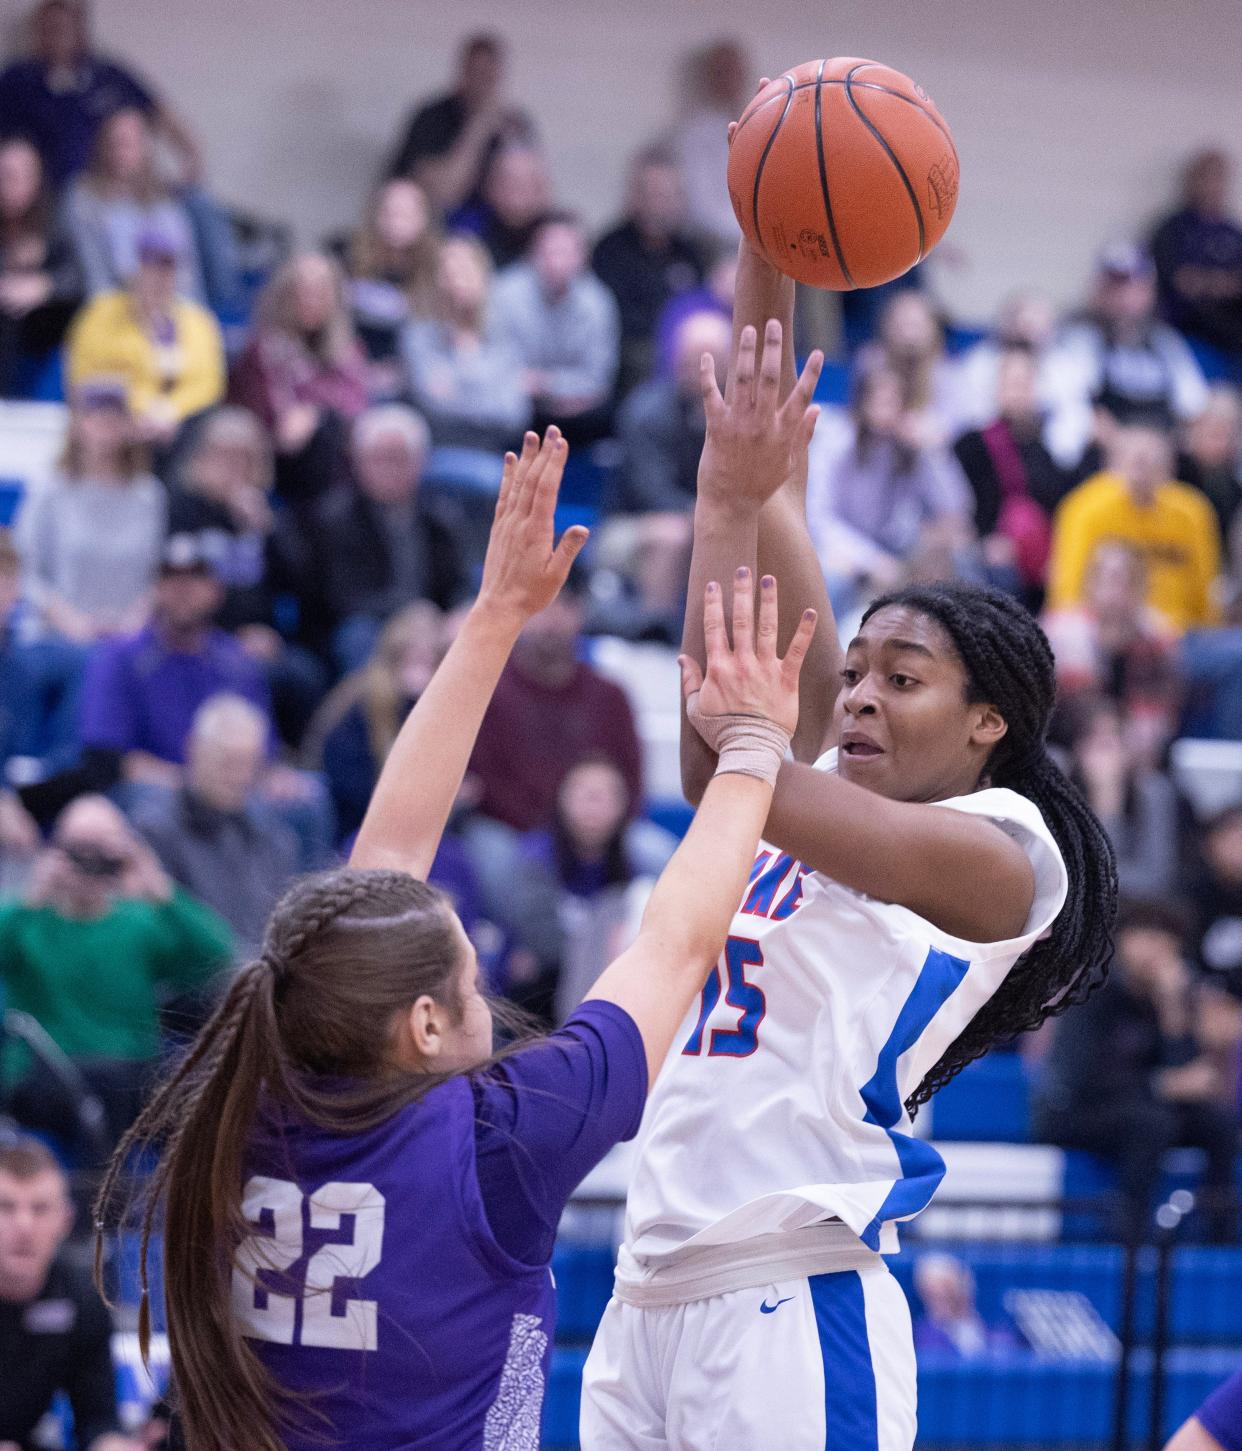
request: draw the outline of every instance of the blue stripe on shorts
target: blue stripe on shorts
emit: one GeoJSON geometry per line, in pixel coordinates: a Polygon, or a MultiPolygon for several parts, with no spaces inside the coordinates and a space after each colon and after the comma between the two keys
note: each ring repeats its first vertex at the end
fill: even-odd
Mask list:
{"type": "Polygon", "coordinates": [[[877,1394],[867,1330],[863,1285],[857,1271],[844,1271],[808,1277],[824,1363],[826,1451],[878,1451],[877,1394]]]}

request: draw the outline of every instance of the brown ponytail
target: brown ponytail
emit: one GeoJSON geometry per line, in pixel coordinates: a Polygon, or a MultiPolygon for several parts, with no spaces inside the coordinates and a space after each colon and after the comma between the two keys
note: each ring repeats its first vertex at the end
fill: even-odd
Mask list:
{"type": "Polygon", "coordinates": [[[437,1075],[412,1074],[392,1066],[385,1024],[425,993],[455,1011],[459,949],[454,915],[440,892],[402,873],[343,869],[302,879],[273,910],[261,957],[242,970],[178,1067],[154,1095],[115,1151],[96,1202],[96,1278],[100,1277],[104,1227],[119,1218],[116,1203],[126,1165],[143,1149],[156,1148],[160,1157],[142,1199],[140,1264],[142,1299],[139,1328],[144,1357],[149,1343],[148,1250],[157,1219],[162,1216],[167,1319],[177,1401],[190,1451],[284,1451],[277,1422],[314,1415],[313,1406],[284,1396],[238,1328],[230,1302],[234,1252],[250,1232],[241,1212],[245,1152],[263,1099],[325,1129],[348,1134],[372,1128],[443,1080],[437,1075]],[[342,1093],[317,1081],[320,1074],[356,1080],[358,1087],[342,1093]]]}

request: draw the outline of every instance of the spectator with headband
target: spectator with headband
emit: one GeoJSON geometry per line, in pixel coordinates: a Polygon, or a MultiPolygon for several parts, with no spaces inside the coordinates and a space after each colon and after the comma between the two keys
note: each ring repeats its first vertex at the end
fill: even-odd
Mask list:
{"type": "Polygon", "coordinates": [[[87,165],[101,124],[115,112],[129,107],[140,111],[178,155],[185,180],[193,180],[201,169],[198,147],[187,128],[163,100],[125,68],[91,50],[86,0],[40,0],[31,15],[31,54],[0,73],[0,133],[27,135],[41,152],[51,182],[58,187],[87,165]]]}
{"type": "Polygon", "coordinates": [[[27,1446],[58,1393],[67,1396],[73,1415],[76,1445],[84,1451],[141,1451],[141,1442],[121,1433],[111,1348],[112,1325],[108,1311],[86,1273],[60,1252],[73,1227],[74,1211],[64,1172],[48,1148],[37,1139],[22,1137],[0,1146],[0,1448],[15,1451],[27,1446]]]}

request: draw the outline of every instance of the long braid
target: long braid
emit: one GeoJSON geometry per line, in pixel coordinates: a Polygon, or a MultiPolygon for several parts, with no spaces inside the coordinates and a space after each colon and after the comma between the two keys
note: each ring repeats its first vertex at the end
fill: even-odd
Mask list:
{"type": "Polygon", "coordinates": [[[1117,903],[1116,865],[1112,844],[1082,795],[1046,752],[1046,733],[1055,700],[1054,656],[1043,630],[1019,601],[997,590],[951,583],[906,588],[875,600],[863,619],[888,606],[908,607],[937,621],[949,636],[966,670],[968,700],[993,704],[1007,723],[1007,732],[993,752],[985,770],[988,784],[1012,789],[1036,805],[1062,854],[1069,879],[1067,899],[1047,935],[1028,949],[997,990],[925,1076],[906,1104],[912,1112],[969,1063],[997,1044],[1029,1030],[1081,1000],[1103,981],[1112,952],[1112,929],[1117,903]]]}

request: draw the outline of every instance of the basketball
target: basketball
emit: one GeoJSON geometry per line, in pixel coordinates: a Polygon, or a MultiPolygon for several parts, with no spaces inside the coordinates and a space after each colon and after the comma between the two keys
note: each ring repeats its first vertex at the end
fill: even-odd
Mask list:
{"type": "Polygon", "coordinates": [[[738,121],[728,160],[728,187],[736,217],[750,243],[782,271],[801,282],[832,291],[877,286],[901,275],[927,255],[942,237],[954,213],[960,169],[951,132],[933,102],[911,78],[883,64],[856,57],[805,62],[772,81],[753,98],[738,121]]]}

